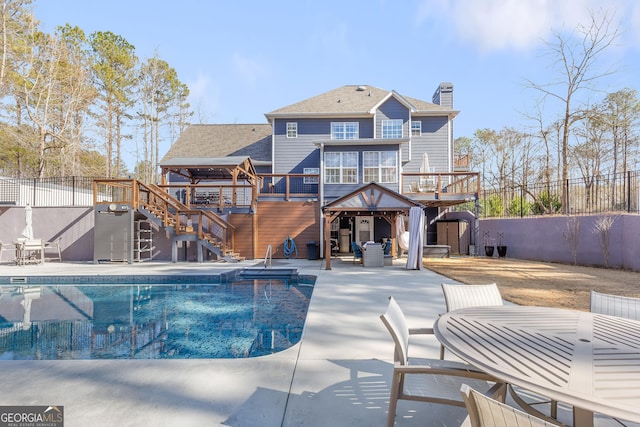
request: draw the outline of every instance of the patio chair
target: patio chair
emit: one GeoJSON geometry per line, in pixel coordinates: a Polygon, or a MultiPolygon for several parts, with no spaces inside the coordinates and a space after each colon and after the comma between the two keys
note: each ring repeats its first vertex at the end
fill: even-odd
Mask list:
{"type": "Polygon", "coordinates": [[[392,243],[391,239],[387,239],[384,246],[383,251],[384,251],[384,255],[390,255],[392,247],[392,243]]]}
{"type": "Polygon", "coordinates": [[[592,290],[590,294],[590,312],[615,316],[635,320],[640,320],[640,298],[628,297],[610,294],[600,293],[592,290]]]}
{"type": "MultiPolygon", "coordinates": [[[[446,309],[447,312],[459,309],[471,307],[498,306],[502,306],[504,302],[496,283],[480,285],[463,285],[442,283],[441,285],[445,299],[446,309]]],[[[532,409],[538,405],[549,404],[549,409],[550,417],[556,418],[558,407],[556,401],[545,397],[532,395],[534,401],[530,402],[520,400],[521,403],[528,406],[538,414],[542,416],[547,416],[539,411],[532,409]]],[[[441,345],[440,352],[440,358],[444,360],[444,346],[441,345]]],[[[511,395],[517,397],[515,390],[510,386],[511,395]]]]}
{"type": "MultiPolygon", "coordinates": [[[[500,306],[504,304],[499,289],[495,283],[484,285],[463,285],[442,283],[441,285],[444,295],[447,312],[462,308],[482,306],[500,306]]],[[[440,354],[440,358],[444,360],[444,346],[441,345],[440,354]]]]}
{"type": "Polygon", "coordinates": [[[362,262],[362,258],[363,256],[361,247],[355,242],[352,242],[352,249],[354,253],[353,263],[355,263],[357,259],[360,259],[362,262]]]}
{"type": "Polygon", "coordinates": [[[498,382],[486,373],[477,370],[470,365],[458,362],[435,359],[409,358],[408,353],[410,335],[419,334],[433,334],[433,328],[409,329],[403,312],[393,297],[389,297],[389,302],[386,312],[379,317],[391,335],[395,344],[394,353],[394,363],[388,411],[387,426],[391,427],[394,425],[397,403],[399,399],[407,400],[429,402],[464,407],[464,402],[460,397],[459,391],[462,383],[472,383],[477,389],[485,390],[494,397],[504,399],[506,392],[506,385],[498,382]]]}
{"type": "Polygon", "coordinates": [[[498,401],[477,391],[466,384],[463,384],[460,390],[466,406],[469,415],[462,425],[464,427],[468,426],[475,427],[518,427],[522,426],[533,427],[541,427],[556,426],[556,424],[541,419],[498,401]]]}
{"type": "Polygon", "coordinates": [[[57,238],[56,240],[47,242],[44,242],[44,245],[45,253],[47,249],[53,249],[57,255],[46,259],[52,260],[56,260],[57,258],[57,261],[62,262],[61,255],[61,238],[57,238]]]}
{"type": "Polygon", "coordinates": [[[0,264],[2,261],[2,254],[6,251],[14,251],[14,259],[16,258],[15,254],[16,248],[15,244],[5,243],[1,241],[0,242],[0,264]]]}

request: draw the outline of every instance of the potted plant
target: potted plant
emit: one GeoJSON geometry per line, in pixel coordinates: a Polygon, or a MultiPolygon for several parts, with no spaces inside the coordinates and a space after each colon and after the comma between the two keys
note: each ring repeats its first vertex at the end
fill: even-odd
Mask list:
{"type": "Polygon", "coordinates": [[[505,257],[506,255],[507,250],[507,246],[503,244],[504,234],[505,233],[497,233],[498,239],[497,251],[499,257],[505,257]]]}
{"type": "Polygon", "coordinates": [[[493,257],[494,251],[494,245],[492,240],[489,236],[489,232],[484,232],[484,244],[485,252],[486,256],[491,257],[493,257]]]}

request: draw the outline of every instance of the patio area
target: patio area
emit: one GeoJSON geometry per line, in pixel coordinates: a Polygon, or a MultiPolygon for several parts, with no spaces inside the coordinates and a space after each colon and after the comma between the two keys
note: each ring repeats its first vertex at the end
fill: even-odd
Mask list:
{"type": "MultiPolygon", "coordinates": [[[[429,326],[445,308],[440,283],[449,279],[428,270],[404,270],[405,260],[396,260],[392,266],[365,269],[360,265],[334,259],[331,270],[324,270],[323,260],[274,260],[274,267],[297,267],[300,273],[317,275],[302,342],[282,353],[251,359],[193,360],[130,360],[28,361],[1,360],[0,405],[64,405],[66,426],[211,426],[368,426],[385,425],[393,356],[393,343],[378,316],[386,309],[388,296],[393,295],[406,314],[412,327],[429,326]]],[[[32,275],[190,274],[215,273],[255,265],[257,261],[244,261],[236,264],[156,263],[123,264],[53,263],[21,267],[10,265],[0,265],[1,275],[17,277],[32,275]]],[[[466,415],[465,409],[415,402],[399,401],[396,426],[459,426],[466,415]]],[[[431,336],[413,344],[413,355],[438,358],[440,344],[431,336]]],[[[597,420],[596,425],[620,425],[610,420],[597,420]]]]}

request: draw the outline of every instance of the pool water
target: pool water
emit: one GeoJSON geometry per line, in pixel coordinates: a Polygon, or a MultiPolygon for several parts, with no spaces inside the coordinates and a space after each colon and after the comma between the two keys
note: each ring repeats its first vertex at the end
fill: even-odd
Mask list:
{"type": "Polygon", "coordinates": [[[267,279],[263,280],[240,280],[229,283],[207,284],[178,284],[94,285],[0,286],[0,359],[41,360],[93,359],[177,359],[200,358],[237,358],[261,356],[281,351],[300,341],[313,284],[292,282],[288,280],[267,279]]]}

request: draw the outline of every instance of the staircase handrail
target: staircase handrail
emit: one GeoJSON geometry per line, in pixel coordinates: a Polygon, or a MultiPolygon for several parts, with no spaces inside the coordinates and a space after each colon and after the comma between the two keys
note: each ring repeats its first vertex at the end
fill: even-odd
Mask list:
{"type": "MultiPolygon", "coordinates": [[[[145,188],[147,191],[163,201],[166,207],[171,207],[174,212],[173,216],[176,224],[176,233],[181,234],[190,233],[186,231],[187,223],[181,220],[181,216],[191,217],[193,223],[192,215],[196,215],[199,221],[196,221],[199,225],[197,233],[199,239],[204,239],[206,230],[203,230],[202,223],[203,225],[202,217],[206,218],[224,230],[224,234],[228,234],[228,230],[234,230],[235,227],[212,212],[188,207],[171,195],[154,184],[147,185],[143,183],[138,183],[138,188],[145,188]]],[[[222,236],[221,240],[226,241],[228,236],[222,236]]],[[[169,212],[169,209],[164,209],[165,214],[169,212]]],[[[142,200],[140,200],[140,204],[143,205],[142,200]]],[[[167,226],[168,220],[165,224],[167,226]]]]}
{"type": "Polygon", "coordinates": [[[272,246],[270,243],[267,247],[267,249],[265,254],[264,263],[265,269],[271,269],[272,265],[272,246]]]}

